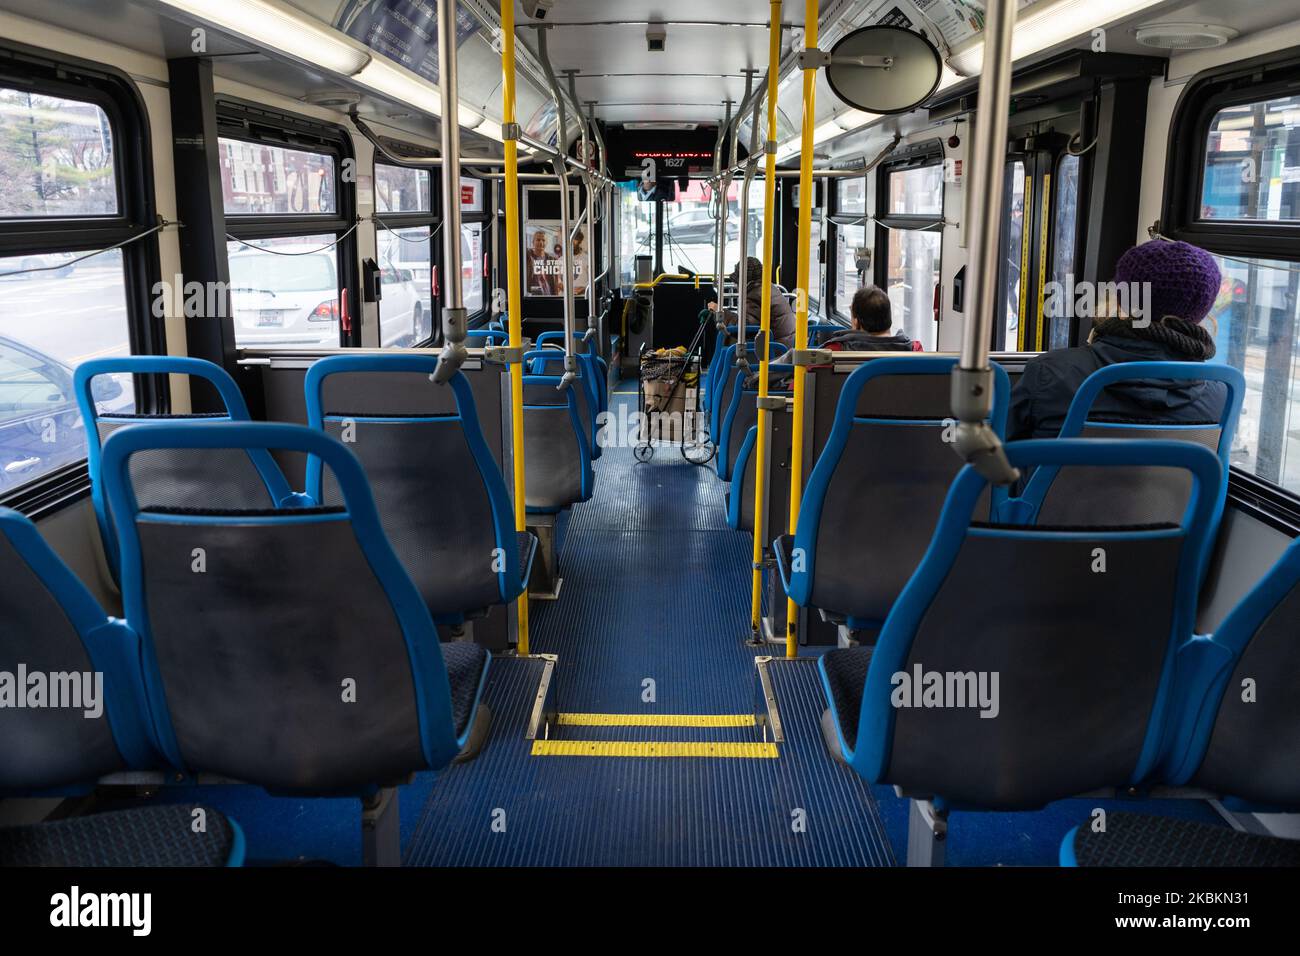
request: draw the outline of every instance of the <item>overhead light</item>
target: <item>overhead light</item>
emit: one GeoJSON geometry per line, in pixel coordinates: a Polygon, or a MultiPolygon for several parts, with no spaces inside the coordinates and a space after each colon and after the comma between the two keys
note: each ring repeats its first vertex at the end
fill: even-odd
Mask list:
{"type": "Polygon", "coordinates": [[[1219,24],[1176,22],[1159,22],[1139,25],[1135,32],[1135,38],[1140,44],[1161,49],[1181,50],[1204,49],[1221,46],[1240,35],[1236,29],[1219,24]]]}
{"type": "Polygon", "coordinates": [[[850,109],[835,115],[833,121],[839,129],[846,132],[857,129],[879,118],[879,114],[872,113],[855,109],[850,109]]]}
{"type": "MultiPolygon", "coordinates": [[[[1091,32],[1095,29],[1136,14],[1163,1],[1159,0],[1057,0],[1052,3],[1037,3],[1016,21],[1012,44],[1012,61],[1019,60],[1091,32]]],[[[983,66],[984,41],[977,39],[960,48],[949,57],[948,62],[959,73],[969,77],[979,73],[983,66]]]]}
{"type": "Polygon", "coordinates": [[[498,142],[504,142],[501,125],[490,118],[484,117],[479,125],[475,126],[473,131],[478,134],[494,140],[498,142]]]}
{"type": "Polygon", "coordinates": [[[354,76],[371,62],[370,53],[347,41],[342,34],[317,24],[310,18],[280,5],[260,0],[160,0],[165,4],[248,41],[254,45],[268,47],[304,62],[344,76],[354,76]]]}
{"type": "MultiPolygon", "coordinates": [[[[380,94],[415,107],[436,117],[441,117],[441,94],[437,87],[407,70],[381,57],[376,57],[354,77],[357,82],[380,94]]],[[[459,125],[474,130],[485,122],[485,116],[461,104],[458,111],[459,125]]]]}

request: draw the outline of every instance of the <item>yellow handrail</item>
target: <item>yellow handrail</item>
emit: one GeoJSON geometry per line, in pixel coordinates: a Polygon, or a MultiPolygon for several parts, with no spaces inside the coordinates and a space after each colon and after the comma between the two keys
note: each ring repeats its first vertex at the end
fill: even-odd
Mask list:
{"type": "MultiPolygon", "coordinates": [[[[774,218],[776,157],[774,151],[766,150],[763,247],[759,256],[762,263],[761,323],[759,390],[755,452],[755,493],[752,561],[751,614],[752,639],[757,642],[761,639],[761,592],[765,533],[763,504],[766,498],[766,474],[768,410],[765,406],[769,390],[769,359],[770,317],[773,273],[772,254],[772,223],[774,218]]],[[[767,142],[775,142],[777,136],[776,115],[781,44],[782,0],[770,0],[769,47],[769,67],[767,77],[767,142]]]]}
{"type": "Polygon", "coordinates": [[[662,273],[649,282],[634,283],[633,289],[652,289],[665,280],[670,279],[694,279],[696,288],[698,289],[700,279],[713,279],[716,277],[712,274],[699,274],[691,275],[676,273],[662,273]]]}
{"type": "MultiPolygon", "coordinates": [[[[507,139],[504,145],[505,205],[509,340],[511,349],[522,349],[522,326],[518,159],[517,140],[507,139]]],[[[515,525],[518,532],[526,531],[526,483],[523,424],[523,362],[515,361],[510,366],[511,390],[515,525]]],[[[514,0],[500,0],[500,18],[502,39],[503,101],[502,127],[508,130],[516,121],[514,0]]],[[[517,653],[522,656],[529,654],[529,615],[528,590],[526,586],[517,601],[517,653]]]]}
{"type": "MultiPolygon", "coordinates": [[[[812,176],[817,68],[811,67],[803,70],[802,107],[803,111],[800,150],[800,204],[798,226],[798,252],[796,310],[796,350],[806,350],[808,346],[810,252],[808,247],[811,230],[813,180],[812,176]]],[[[790,501],[788,531],[792,536],[796,532],[802,493],[803,452],[806,367],[797,363],[794,376],[794,417],[792,433],[790,501]]],[[[819,5],[817,0],[805,0],[805,48],[815,48],[818,41],[818,21],[819,5]]],[[[787,619],[786,652],[788,659],[797,657],[798,608],[792,599],[787,598],[787,619]]]]}

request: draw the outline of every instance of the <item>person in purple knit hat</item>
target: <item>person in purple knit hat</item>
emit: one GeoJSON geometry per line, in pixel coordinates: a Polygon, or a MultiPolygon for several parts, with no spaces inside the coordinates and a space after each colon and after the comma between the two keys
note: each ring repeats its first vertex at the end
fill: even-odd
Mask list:
{"type": "MultiPolygon", "coordinates": [[[[1139,361],[1207,361],[1215,355],[1214,337],[1201,324],[1215,302],[1222,279],[1217,263],[1208,252],[1187,243],[1153,240],[1129,249],[1118,261],[1113,283],[1124,290],[1133,314],[1113,305],[1094,321],[1087,345],[1044,353],[1030,360],[1013,390],[1007,430],[1008,440],[1057,437],[1076,391],[1089,374],[1111,363],[1139,361]]],[[[1192,424],[1218,421],[1228,392],[1224,383],[1143,380],[1114,384],[1098,396],[1090,415],[1094,419],[1192,424]]]]}

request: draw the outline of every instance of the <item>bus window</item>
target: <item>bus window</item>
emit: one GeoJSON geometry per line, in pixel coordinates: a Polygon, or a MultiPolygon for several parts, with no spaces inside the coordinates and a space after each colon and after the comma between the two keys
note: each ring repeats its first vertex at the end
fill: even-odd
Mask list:
{"type": "MultiPolygon", "coordinates": [[[[637,256],[655,256],[656,237],[655,230],[655,203],[642,201],[639,197],[635,183],[621,183],[618,190],[619,206],[619,259],[620,281],[624,294],[630,294],[635,280],[635,261],[637,256]]],[[[712,272],[712,268],[704,271],[712,272]]]]}
{"type": "Polygon", "coordinates": [[[483,310],[484,303],[483,254],[483,223],[463,223],[461,227],[461,259],[463,306],[469,316],[483,310]]]}
{"type": "Polygon", "coordinates": [[[230,279],[230,298],[237,345],[242,348],[318,348],[340,346],[340,289],[336,233],[320,231],[320,219],[338,214],[335,158],[329,154],[223,137],[218,141],[224,203],[233,238],[227,244],[230,279]],[[240,224],[254,219],[284,221],[282,234],[240,236],[240,224]]]}
{"type": "Polygon", "coordinates": [[[1024,232],[1025,182],[1025,163],[1018,159],[1008,164],[1005,187],[1007,219],[1004,224],[1003,234],[1005,241],[1002,268],[1003,280],[1001,292],[1005,305],[1004,340],[1003,348],[1007,350],[1018,349],[1021,305],[1021,288],[1020,277],[1022,264],[1024,232]]]}
{"type": "MultiPolygon", "coordinates": [[[[1057,172],[1052,247],[1052,280],[1064,288],[1070,285],[1070,276],[1075,272],[1078,200],[1079,157],[1067,154],[1060,159],[1057,172]]],[[[1061,348],[1070,346],[1070,318],[1067,310],[1062,308],[1059,315],[1051,316],[1049,348],[1061,348]]]]}
{"type": "MultiPolygon", "coordinates": [[[[19,255],[0,257],[0,496],[86,457],[86,445],[72,386],[72,371],[85,359],[130,354],[130,333],[123,251],[75,250],[78,224],[116,217],[122,205],[112,126],[104,110],[92,103],[0,87],[0,142],[4,142],[4,174],[0,189],[0,227],[46,221],[52,234],[66,228],[68,234],[19,255]],[[55,252],[47,247],[65,243],[74,248],[55,252]]],[[[128,378],[104,378],[95,385],[101,411],[128,412],[134,410],[134,391],[128,378]]]]}
{"type": "Polygon", "coordinates": [[[1201,219],[1261,221],[1275,222],[1300,220],[1300,176],[1296,174],[1300,144],[1300,94],[1224,108],[1217,113],[1210,126],[1205,158],[1201,207],[1201,219]]]}
{"type": "Polygon", "coordinates": [[[430,171],[377,163],[375,168],[376,244],[381,270],[382,298],[379,304],[380,341],[381,347],[409,347],[429,340],[433,332],[432,277],[432,237],[435,220],[432,209],[430,171]]]}
{"type": "Polygon", "coordinates": [[[866,245],[866,180],[865,176],[841,180],[836,183],[837,218],[831,222],[835,248],[836,280],[834,311],[846,319],[849,315],[853,296],[858,289],[869,283],[870,251],[866,245]]]}
{"type": "Polygon", "coordinates": [[[934,314],[934,291],[940,280],[943,210],[943,166],[939,161],[926,165],[888,171],[882,203],[887,254],[884,270],[887,293],[891,301],[895,327],[921,343],[926,351],[936,348],[937,332],[934,314]]]}

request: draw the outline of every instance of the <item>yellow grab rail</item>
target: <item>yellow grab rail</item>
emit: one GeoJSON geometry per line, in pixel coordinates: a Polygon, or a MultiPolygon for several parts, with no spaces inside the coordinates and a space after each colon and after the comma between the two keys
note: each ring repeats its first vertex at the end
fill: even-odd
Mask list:
{"type": "MultiPolygon", "coordinates": [[[[759,257],[762,263],[761,324],[759,387],[755,452],[755,497],[753,528],[751,603],[752,641],[761,642],[761,593],[765,534],[763,505],[767,495],[766,483],[767,431],[769,410],[765,407],[769,389],[769,359],[770,317],[773,275],[772,250],[772,224],[774,216],[776,155],[773,149],[767,149],[765,159],[763,248],[759,257]]],[[[769,67],[767,77],[767,142],[774,143],[777,136],[776,114],[781,43],[782,0],[770,0],[769,47],[769,67]]]]}
{"type": "MultiPolygon", "coordinates": [[[[522,349],[522,324],[518,160],[518,145],[516,139],[508,138],[504,142],[505,209],[509,342],[512,350],[522,349]]],[[[523,366],[521,361],[513,361],[510,366],[515,522],[517,532],[526,530],[526,487],[523,422],[523,366]]],[[[500,0],[500,18],[502,39],[503,101],[502,128],[508,130],[516,123],[514,0],[500,0]]],[[[529,618],[528,589],[526,584],[517,602],[517,653],[522,656],[529,654],[529,618]]]]}
{"type": "Polygon", "coordinates": [[[665,280],[670,279],[694,279],[695,286],[698,290],[701,278],[710,280],[716,277],[712,274],[699,274],[691,275],[675,273],[661,273],[651,281],[645,282],[635,283],[633,288],[638,289],[652,289],[665,280]]]}
{"type": "MultiPolygon", "coordinates": [[[[810,254],[809,245],[813,196],[813,160],[817,69],[811,66],[803,70],[801,143],[800,148],[800,203],[798,223],[798,257],[796,295],[796,350],[806,350],[808,346],[810,254]]],[[[792,432],[790,501],[788,531],[792,536],[796,532],[802,493],[803,452],[806,367],[796,363],[794,378],[794,416],[792,432]]],[[[797,656],[798,608],[792,599],[787,598],[786,654],[789,659],[797,656]]],[[[814,48],[818,44],[818,0],[805,0],[805,48],[814,48]]]]}

